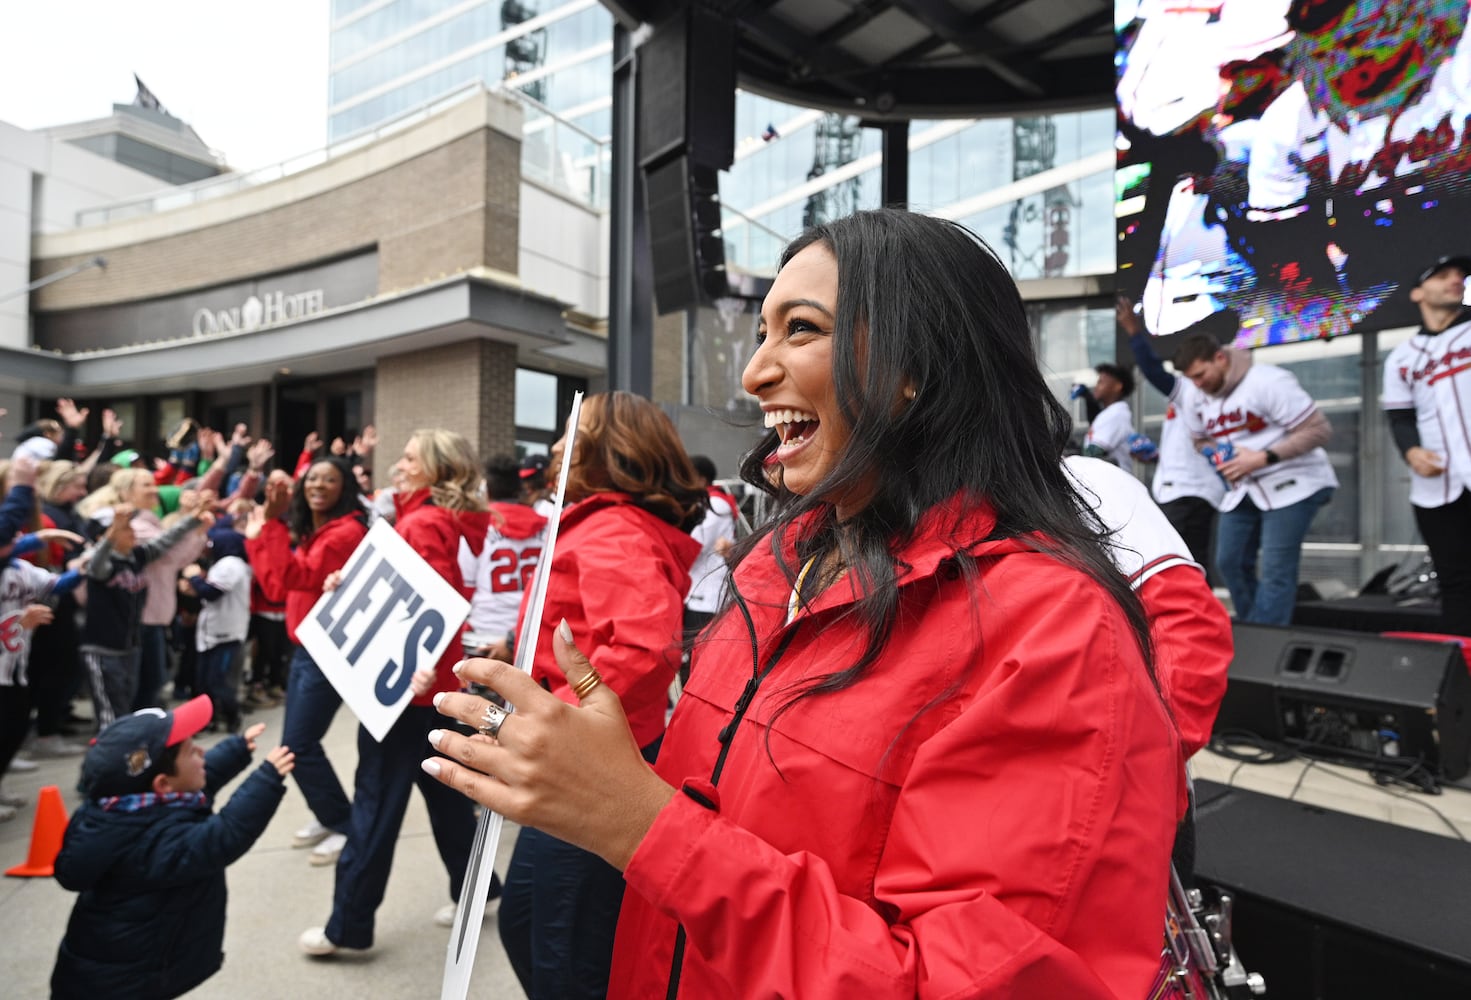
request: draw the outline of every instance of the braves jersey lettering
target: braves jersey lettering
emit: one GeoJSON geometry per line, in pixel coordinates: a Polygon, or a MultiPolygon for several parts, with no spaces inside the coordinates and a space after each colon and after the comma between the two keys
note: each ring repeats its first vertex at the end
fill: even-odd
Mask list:
{"type": "MultiPolygon", "coordinates": [[[[1184,379],[1177,379],[1174,401],[1179,405],[1182,419],[1194,438],[1229,441],[1236,449],[1267,450],[1310,417],[1317,405],[1289,371],[1273,365],[1253,365],[1227,397],[1209,396],[1184,379]]],[[[1325,451],[1320,446],[1302,455],[1266,466],[1236,482],[1224,495],[1219,509],[1230,512],[1248,495],[1260,510],[1278,509],[1300,501],[1324,488],[1339,485],[1325,451]]]]}
{"type": "Polygon", "coordinates": [[[1412,383],[1428,380],[1432,384],[1442,379],[1453,376],[1471,367],[1471,346],[1447,351],[1439,358],[1429,357],[1420,367],[1412,368],[1403,365],[1398,369],[1400,379],[1412,383]]]}
{"type": "Polygon", "coordinates": [[[1419,334],[1396,346],[1385,361],[1382,406],[1385,410],[1414,409],[1421,446],[1439,456],[1445,472],[1437,476],[1421,476],[1411,471],[1410,501],[1419,508],[1436,508],[1455,500],[1464,490],[1471,489],[1471,321],[1451,327],[1437,335],[1419,334]]]}
{"type": "Polygon", "coordinates": [[[1256,433],[1266,429],[1268,425],[1265,416],[1237,407],[1231,410],[1220,413],[1208,421],[1206,429],[1208,435],[1214,438],[1227,438],[1239,432],[1256,433]]]}

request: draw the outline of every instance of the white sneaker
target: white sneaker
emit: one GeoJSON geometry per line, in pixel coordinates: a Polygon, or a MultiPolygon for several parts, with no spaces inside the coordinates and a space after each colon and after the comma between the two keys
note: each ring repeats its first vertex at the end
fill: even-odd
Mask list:
{"type": "Polygon", "coordinates": [[[33,757],[39,757],[50,758],[79,755],[86,752],[86,748],[80,745],[66,741],[59,735],[37,737],[32,743],[31,752],[33,757]]]}
{"type": "Polygon", "coordinates": [[[345,955],[362,954],[368,950],[336,945],[327,938],[324,927],[312,927],[303,932],[300,936],[298,942],[301,949],[305,954],[317,957],[325,957],[340,953],[345,955]]]}
{"type": "MultiPolygon", "coordinates": [[[[447,928],[453,927],[457,913],[458,907],[457,903],[450,902],[439,908],[435,913],[433,919],[436,925],[447,928]]],[[[499,897],[487,901],[482,916],[482,920],[487,919],[496,912],[499,904],[499,897]]]]}
{"type": "Polygon", "coordinates": [[[23,807],[30,801],[26,796],[6,792],[0,788],[0,806],[5,806],[18,808],[23,807]]]}
{"type": "Polygon", "coordinates": [[[314,866],[328,866],[336,863],[348,839],[345,835],[328,831],[329,835],[314,847],[309,858],[310,864],[314,866]]]}
{"type": "Polygon", "coordinates": [[[299,848],[314,847],[330,835],[332,831],[313,819],[313,821],[296,831],[293,838],[292,847],[299,848]]]}
{"type": "Polygon", "coordinates": [[[36,771],[40,766],[33,761],[17,756],[11,762],[8,767],[9,773],[27,773],[36,771]]]}

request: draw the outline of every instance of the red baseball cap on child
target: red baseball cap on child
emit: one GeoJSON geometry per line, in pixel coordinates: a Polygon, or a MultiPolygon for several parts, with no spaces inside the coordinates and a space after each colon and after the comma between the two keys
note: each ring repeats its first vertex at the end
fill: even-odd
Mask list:
{"type": "Polygon", "coordinates": [[[179,744],[201,731],[210,723],[213,713],[212,703],[208,695],[200,695],[170,711],[157,708],[144,709],[116,720],[102,731],[87,754],[82,767],[81,786],[88,798],[102,798],[148,791],[166,748],[179,744]]]}

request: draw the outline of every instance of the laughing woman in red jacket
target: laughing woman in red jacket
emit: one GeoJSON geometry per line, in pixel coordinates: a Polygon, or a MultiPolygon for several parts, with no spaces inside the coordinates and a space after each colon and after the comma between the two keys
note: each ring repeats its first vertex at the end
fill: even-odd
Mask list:
{"type": "Polygon", "coordinates": [[[266,504],[255,509],[245,528],[247,555],[256,581],[267,598],[285,604],[287,638],[296,646],[288,668],[286,707],[282,738],[290,737],[298,761],[293,775],[315,819],[295,834],[293,847],[313,847],[309,860],[318,867],[335,863],[346,841],[350,822],[350,801],[321,743],[342,701],[307,651],[297,643],[297,628],[320,597],[325,579],[344,565],[366,534],[366,519],[348,463],[331,456],[312,463],[294,489],[285,472],[273,473],[266,486],[266,504]]]}
{"type": "Polygon", "coordinates": [[[737,547],[731,602],[696,644],[690,677],[653,769],[637,758],[619,700],[597,677],[597,637],[560,627],[555,659],[583,697],[571,707],[496,661],[472,660],[461,671],[517,705],[505,719],[472,694],[445,695],[439,711],[485,727],[470,739],[442,730],[426,770],[500,812],[601,855],[626,881],[608,995],[717,998],[1144,997],[1160,969],[1171,843],[1184,797],[1178,741],[1154,681],[1145,612],[1104,551],[1100,526],[1064,474],[1061,459],[1071,421],[1040,375],[1018,289],[992,252],[960,225],[887,209],[858,214],[811,230],[789,247],[763,309],[758,344],[742,378],[771,431],[749,456],[742,475],[759,488],[775,482],[776,516],[737,547]]]}

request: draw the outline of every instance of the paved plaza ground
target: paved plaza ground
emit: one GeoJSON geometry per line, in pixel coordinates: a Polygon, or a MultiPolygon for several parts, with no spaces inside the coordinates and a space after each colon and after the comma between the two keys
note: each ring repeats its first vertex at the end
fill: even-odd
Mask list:
{"type": "MultiPolygon", "coordinates": [[[[449,900],[447,876],[435,850],[422,798],[414,794],[400,837],[385,901],[378,911],[375,948],[361,956],[312,960],[299,951],[295,940],[306,927],[323,924],[329,916],[335,869],[308,865],[309,851],[291,848],[292,833],[310,820],[305,801],[288,777],[288,792],[266,832],[246,856],[228,869],[229,899],[222,970],[188,996],[200,998],[439,998],[449,930],[433,924],[434,911],[449,900]]],[[[75,896],[49,878],[0,878],[0,921],[6,942],[0,953],[0,995],[21,1000],[49,996],[49,977],[75,896]]],[[[524,996],[504,957],[492,915],[484,923],[469,997],[486,1000],[524,996]]],[[[59,785],[70,813],[80,801],[75,789],[80,757],[38,761],[38,771],[5,775],[5,789],[35,799],[42,785],[59,785]]],[[[339,713],[324,745],[349,791],[356,760],[356,722],[345,708],[339,713]]],[[[32,803],[16,819],[0,825],[0,870],[25,861],[35,810],[32,803]]],[[[259,710],[247,720],[267,723],[255,757],[261,760],[280,734],[283,708],[259,710]]],[[[507,824],[497,869],[504,872],[517,829],[507,824]]],[[[243,778],[227,787],[226,797],[243,778]]],[[[206,745],[221,738],[206,736],[206,745]]]]}

